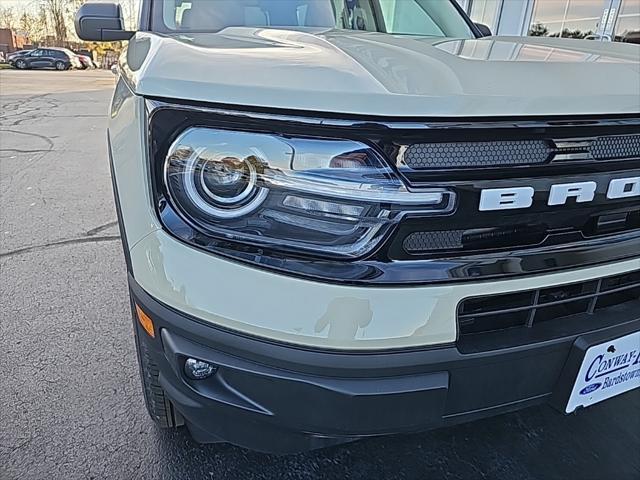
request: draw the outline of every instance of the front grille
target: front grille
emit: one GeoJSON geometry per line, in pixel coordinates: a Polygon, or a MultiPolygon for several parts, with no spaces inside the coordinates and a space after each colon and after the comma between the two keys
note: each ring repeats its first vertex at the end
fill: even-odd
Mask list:
{"type": "Polygon", "coordinates": [[[419,143],[408,145],[402,155],[401,163],[414,170],[445,169],[463,169],[489,167],[503,167],[540,165],[547,162],[573,160],[593,160],[600,161],[636,158],[640,157],[640,133],[629,135],[614,135],[558,141],[552,138],[508,141],[485,141],[473,142],[467,141],[440,143],[419,143]]]}
{"type": "MultiPolygon", "coordinates": [[[[591,315],[595,313],[631,302],[637,302],[640,298],[640,269],[629,273],[582,282],[520,292],[465,299],[458,307],[458,326],[461,340],[477,335],[504,332],[511,333],[516,330],[532,332],[538,329],[542,329],[551,322],[556,323],[581,314],[591,315]]],[[[563,331],[564,334],[576,333],[563,331]]]]}
{"type": "Polygon", "coordinates": [[[409,145],[404,155],[404,160],[407,166],[414,169],[491,167],[541,164],[547,161],[554,151],[547,141],[533,141],[525,140],[519,141],[470,142],[448,143],[425,143],[409,145]]]}
{"type": "Polygon", "coordinates": [[[463,244],[463,238],[464,230],[450,230],[448,231],[414,232],[406,237],[403,245],[405,250],[409,253],[417,253],[446,250],[452,250],[462,248],[463,244]]]}
{"type": "Polygon", "coordinates": [[[476,252],[488,250],[496,250],[505,248],[533,246],[540,244],[549,235],[545,225],[508,225],[497,228],[479,228],[425,231],[419,231],[408,234],[403,242],[404,251],[410,255],[425,255],[438,254],[447,251],[452,253],[461,252],[476,252]]]}
{"type": "Polygon", "coordinates": [[[423,219],[409,214],[390,238],[388,249],[390,259],[411,261],[444,258],[486,258],[487,264],[505,251],[513,258],[543,251],[560,258],[552,262],[559,268],[564,258],[563,249],[584,248],[596,245],[612,245],[632,237],[640,238],[640,198],[636,180],[640,174],[640,118],[604,120],[561,120],[545,122],[468,122],[451,125],[432,125],[427,129],[416,129],[389,136],[393,141],[382,142],[381,147],[394,162],[410,189],[445,188],[456,192],[456,208],[452,215],[423,219]],[[532,188],[535,192],[530,205],[512,209],[501,205],[491,209],[480,209],[483,192],[502,189],[506,192],[524,187],[532,188]],[[596,183],[593,199],[582,198],[569,194],[556,205],[549,204],[552,190],[557,186],[569,184],[586,185],[596,183]],[[626,180],[625,195],[611,196],[609,190],[614,180],[626,180]]]}
{"type": "Polygon", "coordinates": [[[627,135],[617,136],[599,137],[590,144],[589,151],[595,160],[609,160],[615,158],[631,158],[640,156],[640,134],[636,135],[627,135]]]}

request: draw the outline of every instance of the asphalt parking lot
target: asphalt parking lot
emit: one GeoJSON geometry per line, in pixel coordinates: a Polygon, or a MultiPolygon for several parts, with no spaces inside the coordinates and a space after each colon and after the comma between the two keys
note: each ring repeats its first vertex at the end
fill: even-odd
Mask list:
{"type": "Polygon", "coordinates": [[[374,439],[305,454],[285,457],[268,456],[225,445],[197,446],[184,431],[168,432],[157,430],[144,410],[132,335],[124,266],[113,204],[105,141],[106,111],[114,80],[110,72],[1,71],[0,82],[0,479],[243,479],[499,479],[640,479],[640,391],[633,392],[565,418],[546,406],[460,426],[408,436],[374,439]]]}

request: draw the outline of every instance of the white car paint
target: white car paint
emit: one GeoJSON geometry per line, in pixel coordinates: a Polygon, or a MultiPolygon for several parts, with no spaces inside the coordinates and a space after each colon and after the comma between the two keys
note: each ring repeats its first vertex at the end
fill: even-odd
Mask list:
{"type": "Polygon", "coordinates": [[[229,27],[218,33],[165,36],[139,32],[130,44],[126,61],[130,68],[126,71],[137,94],[223,104],[266,107],[280,109],[397,117],[444,117],[640,113],[640,45],[546,38],[494,37],[462,40],[348,31],[308,29],[288,30],[246,27],[229,27]]]}
{"type": "Polygon", "coordinates": [[[459,302],[468,297],[520,291],[593,279],[639,269],[640,259],[553,274],[490,282],[469,282],[436,286],[393,288],[344,286],[310,281],[272,273],[223,259],[184,245],[162,230],[157,230],[147,236],[131,250],[134,274],[137,282],[153,297],[178,310],[216,325],[253,335],[290,343],[336,349],[385,349],[453,343],[457,339],[456,316],[459,302]]]}

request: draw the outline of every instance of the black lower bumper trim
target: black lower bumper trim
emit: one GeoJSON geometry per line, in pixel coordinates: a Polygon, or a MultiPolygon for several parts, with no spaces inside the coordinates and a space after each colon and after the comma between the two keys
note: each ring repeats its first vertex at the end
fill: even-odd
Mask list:
{"type": "MultiPolygon", "coordinates": [[[[224,441],[252,449],[274,453],[291,453],[323,447],[371,436],[412,432],[489,416],[547,402],[553,393],[577,337],[571,336],[519,347],[462,355],[455,346],[407,351],[359,353],[309,350],[297,346],[274,343],[216,328],[168,308],[149,296],[130,278],[131,297],[152,319],[159,334],[153,339],[147,336],[137,324],[138,332],[160,370],[160,382],[168,396],[183,416],[194,438],[201,442],[224,441]],[[216,374],[205,380],[191,381],[183,373],[184,359],[192,356],[218,365],[216,374]]],[[[615,338],[640,329],[640,311],[622,312],[619,325],[598,330],[598,337],[615,338]]]]}

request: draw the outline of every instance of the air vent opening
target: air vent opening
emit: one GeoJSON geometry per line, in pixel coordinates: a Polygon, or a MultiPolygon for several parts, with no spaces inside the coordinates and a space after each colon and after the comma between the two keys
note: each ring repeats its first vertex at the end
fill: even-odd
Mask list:
{"type": "Polygon", "coordinates": [[[469,298],[460,303],[458,310],[459,341],[466,347],[473,345],[474,339],[480,339],[484,336],[489,336],[495,341],[503,340],[506,344],[515,332],[521,332],[523,336],[530,337],[537,332],[544,332],[550,324],[554,326],[556,335],[559,331],[564,335],[571,334],[571,330],[556,328],[571,324],[576,334],[585,326],[586,319],[595,317],[593,313],[600,313],[629,304],[640,301],[640,269],[620,275],[521,292],[469,298]]]}
{"type": "Polygon", "coordinates": [[[544,241],[548,234],[546,225],[518,225],[514,226],[491,228],[478,228],[465,230],[433,231],[420,231],[411,233],[403,240],[403,249],[409,254],[426,254],[445,251],[471,251],[494,250],[503,248],[524,247],[538,245],[544,241]]]}

